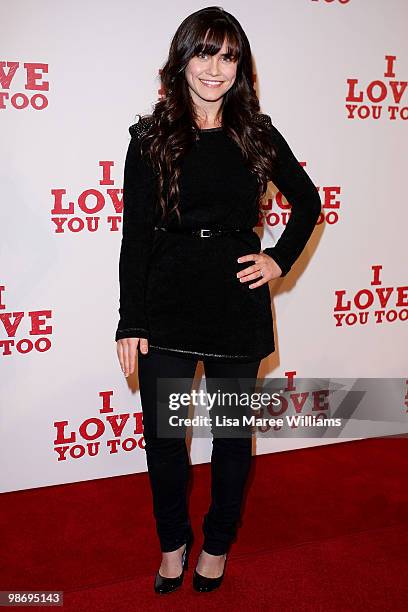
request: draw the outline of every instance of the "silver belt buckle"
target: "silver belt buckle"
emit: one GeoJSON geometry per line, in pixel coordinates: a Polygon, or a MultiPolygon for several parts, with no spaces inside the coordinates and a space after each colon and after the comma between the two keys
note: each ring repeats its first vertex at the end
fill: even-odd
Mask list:
{"type": "Polygon", "coordinates": [[[201,238],[206,237],[210,237],[211,235],[211,230],[207,229],[201,229],[200,232],[200,236],[201,238]],[[204,232],[210,232],[209,234],[205,234],[204,232]]]}

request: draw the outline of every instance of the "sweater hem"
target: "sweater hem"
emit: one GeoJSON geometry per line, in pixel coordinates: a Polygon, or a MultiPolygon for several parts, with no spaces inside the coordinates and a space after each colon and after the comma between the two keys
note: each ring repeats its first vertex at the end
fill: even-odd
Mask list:
{"type": "Polygon", "coordinates": [[[172,354],[179,354],[177,355],[193,358],[200,359],[204,358],[209,359],[226,360],[247,361],[249,362],[264,358],[274,352],[275,347],[271,348],[259,355],[241,354],[236,354],[219,353],[199,351],[187,350],[179,348],[176,348],[153,344],[149,343],[149,348],[156,350],[154,351],[172,354]]]}

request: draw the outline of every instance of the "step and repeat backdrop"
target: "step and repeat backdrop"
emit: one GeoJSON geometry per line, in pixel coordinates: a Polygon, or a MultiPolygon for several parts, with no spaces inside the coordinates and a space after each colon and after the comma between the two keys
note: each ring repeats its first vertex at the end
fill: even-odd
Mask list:
{"type": "MultiPolygon", "coordinates": [[[[15,1],[4,6],[0,45],[1,203],[0,319],[1,491],[10,491],[146,471],[141,408],[137,372],[126,380],[119,366],[114,336],[118,320],[119,294],[118,267],[122,225],[123,166],[129,139],[128,126],[136,121],[136,115],[148,113],[162,93],[159,76],[173,35],[183,18],[206,5],[192,0],[147,3],[136,0],[15,1]]],[[[263,112],[269,114],[320,191],[323,210],[307,247],[287,277],[270,283],[277,350],[261,363],[260,377],[280,377],[291,382],[295,394],[297,377],[406,377],[408,298],[407,278],[408,40],[406,33],[408,6],[406,0],[254,0],[250,6],[243,0],[221,5],[239,19],[250,40],[254,61],[254,82],[263,112]]],[[[290,213],[290,203],[271,185],[262,204],[258,231],[264,247],[273,245],[282,233],[290,213]]],[[[277,429],[272,436],[254,440],[254,453],[260,454],[346,440],[281,434],[277,429]]],[[[208,462],[211,454],[211,438],[192,438],[191,455],[192,463],[208,462]]],[[[197,389],[206,382],[200,361],[194,384],[197,389]]],[[[291,415],[299,410],[299,402],[286,408],[291,415]]]]}

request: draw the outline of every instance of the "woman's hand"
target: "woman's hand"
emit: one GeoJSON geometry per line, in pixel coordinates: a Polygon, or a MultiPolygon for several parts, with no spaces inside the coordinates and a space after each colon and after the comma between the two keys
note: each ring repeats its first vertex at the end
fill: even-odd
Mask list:
{"type": "Polygon", "coordinates": [[[138,344],[140,340],[140,349],[143,354],[147,354],[148,350],[148,340],[144,338],[124,338],[117,341],[117,352],[121,368],[126,377],[127,377],[134,372],[136,365],[136,356],[138,344]]]}
{"type": "Polygon", "coordinates": [[[277,278],[282,275],[282,270],[273,258],[261,251],[260,253],[246,255],[238,258],[238,262],[240,263],[248,261],[254,261],[255,263],[237,273],[237,278],[241,279],[240,282],[247,282],[256,279],[258,281],[248,286],[252,289],[260,286],[266,283],[270,280],[277,278]]]}

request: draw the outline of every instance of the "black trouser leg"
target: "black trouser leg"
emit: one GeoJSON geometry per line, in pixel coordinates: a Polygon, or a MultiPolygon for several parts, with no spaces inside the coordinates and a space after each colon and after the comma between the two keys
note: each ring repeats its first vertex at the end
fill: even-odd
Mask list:
{"type": "Polygon", "coordinates": [[[153,499],[153,510],[162,553],[178,549],[185,542],[191,530],[186,497],[190,465],[185,438],[168,438],[157,436],[157,410],[159,406],[157,387],[157,378],[182,378],[189,379],[176,384],[178,392],[190,392],[198,360],[157,353],[150,350],[146,356],[138,351],[138,369],[143,418],[146,458],[153,499]]]}
{"type": "MultiPolygon", "coordinates": [[[[211,504],[202,524],[204,536],[203,550],[212,555],[223,555],[228,549],[237,531],[237,524],[240,517],[243,495],[252,460],[252,439],[250,435],[243,437],[218,437],[218,433],[212,439],[211,474],[211,504]]],[[[257,377],[260,361],[245,363],[204,362],[207,393],[216,393],[217,389],[242,393],[250,393],[257,377]],[[229,379],[224,382],[220,381],[210,381],[211,377],[229,379]],[[241,377],[247,380],[236,380],[241,377]]],[[[238,407],[238,411],[242,416],[242,412],[238,407]]],[[[224,411],[217,409],[220,413],[224,411]]]]}

